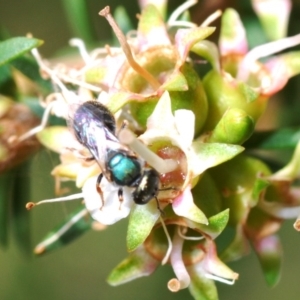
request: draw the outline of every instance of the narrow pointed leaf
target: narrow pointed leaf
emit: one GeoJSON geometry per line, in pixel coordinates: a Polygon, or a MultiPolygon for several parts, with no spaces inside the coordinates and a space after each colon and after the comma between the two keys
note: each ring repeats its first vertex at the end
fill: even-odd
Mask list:
{"type": "Polygon", "coordinates": [[[73,35],[85,40],[86,43],[90,43],[94,41],[94,33],[91,20],[89,16],[88,9],[87,1],[83,0],[64,0],[63,3],[67,20],[72,31],[73,35]]]}
{"type": "Polygon", "coordinates": [[[14,37],[1,42],[0,43],[0,66],[13,60],[24,54],[34,48],[39,46],[44,42],[42,41],[34,38],[18,37],[14,37]]]}
{"type": "Polygon", "coordinates": [[[65,246],[76,239],[81,236],[89,230],[90,230],[94,221],[93,221],[85,207],[82,204],[78,209],[71,214],[69,216],[63,223],[59,225],[48,234],[45,239],[36,246],[34,252],[38,255],[48,253],[54,250],[59,249],[65,246]]]}

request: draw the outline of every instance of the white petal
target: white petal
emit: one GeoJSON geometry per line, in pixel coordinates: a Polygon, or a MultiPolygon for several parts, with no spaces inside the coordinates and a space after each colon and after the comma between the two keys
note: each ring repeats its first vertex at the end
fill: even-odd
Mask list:
{"type": "Polygon", "coordinates": [[[161,130],[164,132],[167,130],[174,129],[174,117],[172,113],[171,106],[171,102],[170,97],[168,92],[167,91],[163,93],[163,94],[159,100],[153,112],[147,121],[147,128],[148,130],[153,129],[161,130]]]}
{"type": "Polygon", "coordinates": [[[194,204],[193,196],[191,192],[190,186],[189,186],[183,191],[184,192],[180,195],[173,201],[172,206],[173,210],[178,216],[182,216],[191,220],[197,223],[204,224],[208,225],[208,221],[206,217],[202,211],[194,204]]]}
{"type": "Polygon", "coordinates": [[[133,203],[131,195],[129,188],[123,188],[123,201],[121,204],[118,198],[118,189],[120,188],[115,186],[104,178],[103,178],[101,182],[101,188],[103,192],[104,206],[102,203],[101,198],[96,189],[97,175],[87,180],[84,185],[82,189],[84,196],[85,204],[93,219],[101,223],[106,225],[110,225],[115,223],[121,219],[126,218],[129,214],[131,207],[133,203]]]}
{"type": "Polygon", "coordinates": [[[194,113],[190,110],[182,109],[175,111],[175,122],[176,126],[181,138],[185,145],[191,145],[194,137],[194,131],[195,117],[194,113]]]}

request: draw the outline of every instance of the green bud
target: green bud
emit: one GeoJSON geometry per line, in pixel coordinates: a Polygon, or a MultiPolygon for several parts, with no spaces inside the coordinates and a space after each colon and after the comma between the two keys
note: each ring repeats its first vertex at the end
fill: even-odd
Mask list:
{"type": "MultiPolygon", "coordinates": [[[[190,65],[184,64],[180,70],[186,79],[188,86],[188,90],[184,91],[169,91],[170,95],[172,107],[173,112],[179,109],[185,109],[192,110],[196,116],[195,125],[195,136],[199,135],[200,132],[206,120],[208,109],[207,100],[204,89],[199,77],[190,65]]],[[[143,127],[145,127],[148,118],[153,111],[158,101],[158,97],[154,97],[143,103],[134,101],[130,103],[130,109],[133,116],[138,123],[143,127]]]]}
{"type": "Polygon", "coordinates": [[[227,110],[212,132],[211,136],[209,137],[208,142],[213,142],[235,144],[242,144],[250,137],[254,130],[255,125],[252,117],[247,114],[244,110],[237,108],[232,108],[227,110]]]}
{"type": "Polygon", "coordinates": [[[267,102],[265,97],[261,96],[257,93],[249,86],[243,83],[238,84],[233,78],[225,77],[221,74],[213,70],[204,77],[203,84],[208,100],[209,110],[205,127],[206,130],[213,130],[224,114],[229,108],[238,108],[244,110],[246,114],[250,116],[255,123],[265,110],[267,102]]]}
{"type": "Polygon", "coordinates": [[[269,175],[271,172],[265,164],[259,160],[241,154],[231,160],[209,170],[210,174],[215,181],[218,188],[222,195],[223,209],[230,208],[230,216],[229,225],[235,226],[241,222],[245,222],[249,211],[257,203],[257,199],[254,199],[252,195],[254,184],[259,175],[269,175]]]}

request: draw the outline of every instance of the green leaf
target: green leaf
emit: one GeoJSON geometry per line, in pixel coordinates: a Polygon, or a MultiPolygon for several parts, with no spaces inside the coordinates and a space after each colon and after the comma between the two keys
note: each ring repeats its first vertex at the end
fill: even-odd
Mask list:
{"type": "Polygon", "coordinates": [[[159,262],[150,255],[141,247],[134,252],[127,258],[120,263],[110,274],[107,280],[110,285],[115,286],[131,281],[140,277],[147,276],[154,272],[159,263],[159,262]]]}
{"type": "Polygon", "coordinates": [[[129,252],[134,250],[143,243],[150,233],[153,227],[160,216],[160,212],[157,208],[155,201],[151,201],[145,205],[135,205],[131,211],[128,228],[127,235],[127,248],[129,252]]]}
{"type": "Polygon", "coordinates": [[[16,238],[16,240],[23,254],[30,255],[32,247],[31,248],[30,229],[30,214],[25,208],[27,202],[30,196],[30,163],[26,162],[20,166],[19,165],[15,171],[15,177],[13,198],[11,211],[12,210],[13,232],[16,238]]]}
{"type": "Polygon", "coordinates": [[[193,269],[195,268],[191,268],[190,267],[189,272],[191,276],[191,282],[189,286],[190,293],[191,293],[195,300],[218,300],[218,294],[217,289],[213,280],[207,278],[205,275],[204,271],[198,270],[193,269]]]}
{"type": "Polygon", "coordinates": [[[74,212],[69,215],[65,221],[56,227],[46,236],[44,240],[37,245],[34,250],[35,254],[39,255],[51,252],[51,251],[62,248],[82,235],[91,229],[93,222],[94,222],[90,215],[84,206],[80,205],[74,212]]]}
{"type": "Polygon", "coordinates": [[[19,37],[15,37],[6,40],[2,42],[0,42],[0,66],[5,64],[21,56],[32,49],[37,47],[41,45],[43,41],[33,38],[19,37]]]}
{"type": "Polygon", "coordinates": [[[282,257],[282,249],[281,244],[279,238],[275,235],[271,235],[253,243],[253,245],[261,265],[267,284],[272,287],[276,285],[280,278],[281,265],[282,257]]]}
{"type": "Polygon", "coordinates": [[[3,247],[7,246],[8,242],[8,229],[9,223],[8,225],[9,217],[9,205],[12,198],[13,193],[14,177],[14,172],[10,171],[0,175],[0,242],[3,247]]]}

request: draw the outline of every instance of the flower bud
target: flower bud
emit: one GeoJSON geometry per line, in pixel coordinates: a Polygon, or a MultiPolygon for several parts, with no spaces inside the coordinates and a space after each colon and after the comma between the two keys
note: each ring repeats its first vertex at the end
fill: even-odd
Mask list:
{"type": "Polygon", "coordinates": [[[269,175],[270,171],[264,163],[259,160],[243,155],[239,155],[233,159],[216,167],[208,171],[215,181],[217,186],[221,193],[223,202],[223,209],[228,208],[230,209],[230,215],[229,224],[234,226],[245,222],[249,211],[252,207],[256,205],[256,201],[252,196],[254,184],[259,175],[269,175]]]}
{"type": "MultiPolygon", "coordinates": [[[[172,107],[172,112],[173,112],[179,109],[185,109],[192,110],[196,117],[195,126],[195,136],[199,135],[207,116],[208,109],[207,100],[203,86],[201,81],[197,74],[190,65],[186,64],[181,67],[181,71],[185,78],[188,86],[188,90],[184,91],[179,91],[175,90],[169,91],[172,107]]],[[[132,115],[140,126],[145,127],[148,118],[153,111],[158,101],[158,97],[154,97],[145,102],[137,102],[135,101],[130,103],[130,110],[132,115]]]]}
{"type": "Polygon", "coordinates": [[[213,142],[235,144],[243,144],[251,135],[253,133],[255,124],[251,116],[248,115],[244,110],[237,108],[231,108],[227,110],[218,123],[208,139],[208,142],[213,142]]]}
{"type": "Polygon", "coordinates": [[[250,116],[255,123],[265,110],[267,102],[265,97],[260,96],[256,91],[246,84],[236,82],[230,75],[226,73],[227,77],[213,70],[206,75],[203,81],[204,87],[208,100],[209,110],[205,127],[206,130],[213,130],[224,114],[229,108],[238,108],[244,110],[246,114],[250,116]]]}

